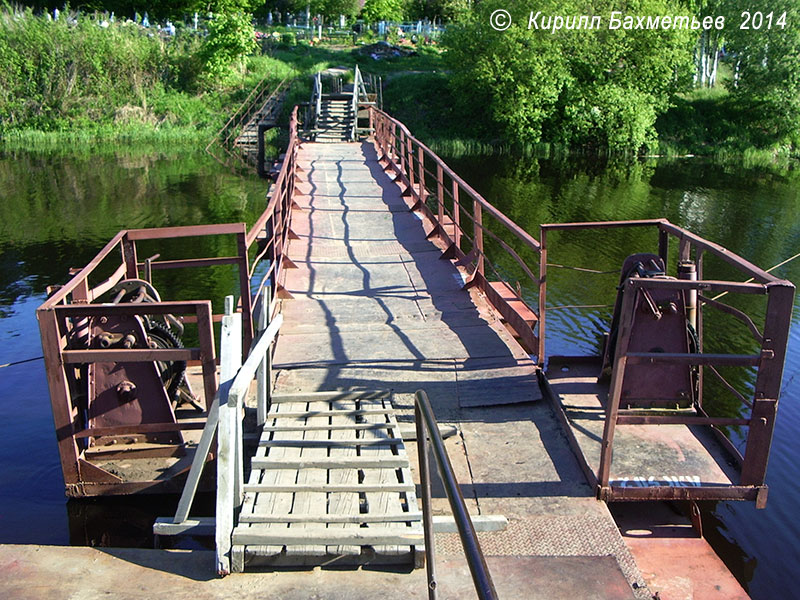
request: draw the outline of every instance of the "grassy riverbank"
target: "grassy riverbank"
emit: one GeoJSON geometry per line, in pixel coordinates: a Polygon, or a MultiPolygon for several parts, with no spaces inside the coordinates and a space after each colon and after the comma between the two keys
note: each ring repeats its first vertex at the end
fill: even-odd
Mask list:
{"type": "MultiPolygon", "coordinates": [[[[377,59],[349,45],[331,46],[273,42],[241,59],[209,72],[208,41],[189,28],[180,29],[176,37],[164,37],[132,24],[113,24],[104,28],[96,18],[82,17],[72,24],[3,9],[0,15],[0,145],[5,148],[48,149],[103,143],[183,145],[196,148],[210,140],[235,108],[265,76],[274,86],[285,77],[295,77],[297,82],[286,105],[286,116],[292,105],[309,97],[311,73],[334,66],[351,69],[358,63],[363,71],[383,76],[385,108],[438,153],[449,156],[495,153],[511,153],[530,156],[566,155],[571,153],[613,155],[621,153],[601,147],[567,146],[563,141],[518,139],[511,141],[476,105],[468,109],[453,85],[454,69],[439,46],[419,46],[416,55],[377,59]]],[[[716,88],[677,94],[655,123],[658,143],[650,146],[650,153],[669,156],[700,155],[749,161],[755,164],[789,159],[795,155],[791,142],[775,143],[770,131],[758,129],[758,110],[727,91],[722,81],[716,88]]]]}

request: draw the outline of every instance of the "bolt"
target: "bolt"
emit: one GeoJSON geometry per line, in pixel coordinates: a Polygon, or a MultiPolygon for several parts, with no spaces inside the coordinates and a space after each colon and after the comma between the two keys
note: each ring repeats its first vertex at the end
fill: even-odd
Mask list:
{"type": "Polygon", "coordinates": [[[100,323],[103,324],[107,323],[108,320],[107,317],[103,316],[101,317],[100,318],[100,323]]]}
{"type": "Polygon", "coordinates": [[[119,383],[116,388],[116,391],[120,400],[123,402],[128,402],[136,398],[136,385],[131,382],[126,380],[119,383]]]}

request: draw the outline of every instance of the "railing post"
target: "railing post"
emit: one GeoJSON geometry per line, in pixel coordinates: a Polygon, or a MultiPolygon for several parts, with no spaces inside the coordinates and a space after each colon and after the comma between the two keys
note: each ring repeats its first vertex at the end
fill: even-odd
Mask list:
{"type": "MultiPolygon", "coordinates": [[[[269,348],[259,366],[257,372],[257,423],[259,427],[264,425],[269,408],[270,401],[271,375],[271,348],[269,348]]],[[[263,291],[258,330],[259,335],[263,334],[269,324],[271,308],[271,282],[265,286],[263,291]]]]}
{"type": "Polygon", "coordinates": [[[456,248],[460,249],[461,235],[462,234],[460,226],[460,211],[459,188],[457,181],[453,178],[452,183],[453,211],[453,216],[455,225],[454,230],[454,243],[456,248]]]}
{"type": "Polygon", "coordinates": [[[444,194],[443,171],[442,165],[437,160],[437,206],[438,208],[437,217],[439,225],[442,226],[444,219],[444,194]]]}
{"type": "Polygon", "coordinates": [[[538,339],[537,362],[540,367],[544,369],[546,347],[545,349],[546,331],[546,301],[547,279],[547,230],[540,226],[539,278],[538,311],[538,339]]]}
{"type": "Polygon", "coordinates": [[[475,199],[473,199],[474,233],[474,242],[477,253],[477,257],[476,272],[484,276],[484,245],[483,238],[482,215],[482,209],[480,203],[475,199]]]}
{"type": "Polygon", "coordinates": [[[755,384],[753,406],[741,476],[741,485],[764,485],[767,465],[773,433],[791,321],[791,316],[794,294],[794,286],[785,281],[767,285],[767,306],[761,353],[762,355],[755,384]]]}
{"type": "Polygon", "coordinates": [[[408,178],[409,191],[412,195],[415,182],[414,172],[415,174],[414,163],[413,146],[411,136],[405,136],[406,146],[405,150],[406,154],[406,163],[408,171],[407,175],[408,178]]]}
{"type": "Polygon", "coordinates": [[[129,279],[137,279],[138,275],[137,254],[135,241],[129,239],[127,233],[122,237],[122,252],[123,260],[126,266],[126,277],[129,279]]]}
{"type": "Polygon", "coordinates": [[[216,535],[217,572],[222,575],[231,573],[231,556],[232,534],[234,526],[234,488],[236,475],[235,438],[236,433],[235,418],[235,408],[228,406],[228,395],[237,371],[241,365],[241,315],[233,312],[233,296],[227,296],[225,302],[225,314],[223,318],[221,340],[221,382],[219,390],[218,425],[217,441],[218,447],[217,472],[216,535]]]}
{"type": "Polygon", "coordinates": [[[417,153],[417,168],[419,189],[418,194],[420,202],[424,202],[427,195],[427,191],[425,185],[424,151],[419,145],[417,153]]]}
{"type": "Polygon", "coordinates": [[[242,223],[242,232],[237,234],[237,242],[239,257],[240,299],[243,318],[243,327],[244,337],[242,342],[244,355],[248,352],[253,339],[253,325],[252,304],[249,274],[248,248],[246,239],[247,233],[245,226],[242,223]]]}
{"type": "Polygon", "coordinates": [[[405,148],[405,133],[401,128],[400,133],[400,170],[401,176],[407,176],[407,164],[405,148]]]}
{"type": "Polygon", "coordinates": [[[631,334],[635,302],[639,292],[639,287],[630,278],[624,282],[623,300],[620,311],[620,323],[611,379],[606,405],[604,429],[602,441],[600,461],[598,471],[598,482],[601,488],[608,488],[613,452],[613,441],[622,393],[622,388],[627,360],[627,355],[631,334]]]}

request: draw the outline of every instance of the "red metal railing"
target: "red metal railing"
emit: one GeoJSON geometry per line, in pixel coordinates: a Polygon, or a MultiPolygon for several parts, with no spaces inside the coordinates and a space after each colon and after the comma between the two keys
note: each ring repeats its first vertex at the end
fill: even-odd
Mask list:
{"type": "Polygon", "coordinates": [[[675,423],[710,426],[726,449],[741,463],[740,483],[721,493],[715,488],[699,489],[698,496],[754,499],[762,507],[766,499],[765,477],[793,304],[794,285],[777,278],[726,249],[663,219],[618,222],[542,224],[539,242],[470,187],[433,152],[413,136],[403,124],[377,108],[370,107],[370,119],[381,162],[396,173],[405,194],[433,227],[429,235],[436,235],[444,242],[446,255],[472,271],[466,286],[477,286],[516,333],[523,345],[536,354],[540,367],[544,367],[546,356],[547,293],[548,267],[560,266],[548,263],[547,232],[554,230],[603,229],[622,227],[652,227],[658,231],[658,255],[666,262],[670,238],[678,240],[679,261],[694,260],[697,271],[696,280],[669,280],[629,278],[625,284],[631,289],[622,306],[619,342],[614,356],[599,470],[591,474],[602,498],[676,497],[680,489],[664,487],[614,489],[609,480],[615,428],[619,424],[675,423]],[[699,342],[698,352],[678,354],[629,352],[628,347],[634,298],[648,289],[672,288],[697,295],[697,331],[699,342]],[[695,402],[696,416],[637,415],[620,408],[622,379],[627,365],[635,364],[659,365],[668,364],[697,365],[699,375],[698,394],[695,402]],[[761,350],[756,354],[724,354],[704,353],[703,314],[707,307],[727,314],[745,323],[761,350]],[[518,286],[514,289],[503,278],[484,250],[484,237],[490,236],[538,289],[538,315],[524,317],[526,309],[518,286]],[[704,410],[702,393],[704,369],[720,380],[723,387],[740,400],[749,414],[742,417],[712,417],[704,410]],[[702,295],[705,290],[745,294],[758,294],[767,296],[765,320],[760,330],[751,317],[735,308],[702,295]],[[756,283],[703,280],[704,255],[711,255],[732,266],[756,283]],[[723,378],[715,367],[735,365],[756,369],[753,396],[750,400],[723,378]],[[746,450],[743,456],[720,428],[726,426],[748,427],[746,450]],[[519,252],[510,246],[508,240],[515,238],[519,252]],[[487,272],[491,272],[496,282],[488,281],[487,272]]]}
{"type": "Polygon", "coordinates": [[[446,255],[457,260],[460,265],[471,267],[471,275],[466,285],[478,287],[513,329],[524,346],[534,353],[538,347],[541,330],[538,337],[534,332],[535,315],[527,310],[518,288],[512,287],[486,255],[484,248],[484,237],[489,236],[507,253],[527,276],[533,286],[538,286],[539,278],[521,256],[503,238],[509,235],[517,239],[523,247],[537,254],[540,248],[539,242],[485,199],[459,176],[431,150],[411,134],[405,125],[373,106],[370,110],[370,123],[382,162],[395,171],[405,187],[404,195],[410,196],[415,200],[414,209],[421,211],[435,227],[429,235],[438,235],[447,246],[446,255]],[[500,226],[501,231],[493,231],[484,220],[484,214],[489,216],[500,226]],[[432,195],[435,202],[435,212],[428,207],[427,200],[432,195]],[[491,272],[491,282],[486,274],[487,266],[491,272]]]}

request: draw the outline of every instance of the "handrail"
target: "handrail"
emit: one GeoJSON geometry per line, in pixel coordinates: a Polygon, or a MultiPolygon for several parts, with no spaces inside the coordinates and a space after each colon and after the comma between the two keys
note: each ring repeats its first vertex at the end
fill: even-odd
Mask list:
{"type": "Polygon", "coordinates": [[[498,597],[473,524],[462,495],[428,398],[425,390],[418,390],[415,394],[415,417],[423,508],[423,520],[427,553],[428,595],[430,600],[437,599],[437,585],[435,569],[435,548],[431,509],[431,496],[430,479],[428,471],[428,445],[432,447],[434,457],[456,524],[478,597],[482,599],[494,599],[498,597]]]}
{"type": "Polygon", "coordinates": [[[225,132],[230,128],[236,127],[241,121],[240,114],[248,107],[254,103],[252,99],[256,92],[260,90],[259,95],[263,92],[263,87],[266,87],[266,83],[269,75],[266,75],[251,91],[233,114],[207,145],[204,151],[208,152],[210,148],[216,141],[220,139],[225,132]],[[238,119],[235,124],[234,121],[238,119]]]}
{"type": "Polygon", "coordinates": [[[351,110],[353,118],[350,137],[351,141],[356,141],[357,137],[357,132],[358,112],[360,88],[363,84],[361,84],[361,73],[358,65],[356,65],[355,70],[353,90],[351,102],[351,110]]]}
{"type": "Polygon", "coordinates": [[[321,70],[314,75],[314,84],[310,103],[314,112],[310,121],[311,129],[316,129],[319,121],[319,117],[321,113],[322,93],[323,93],[322,89],[321,70]]]}

